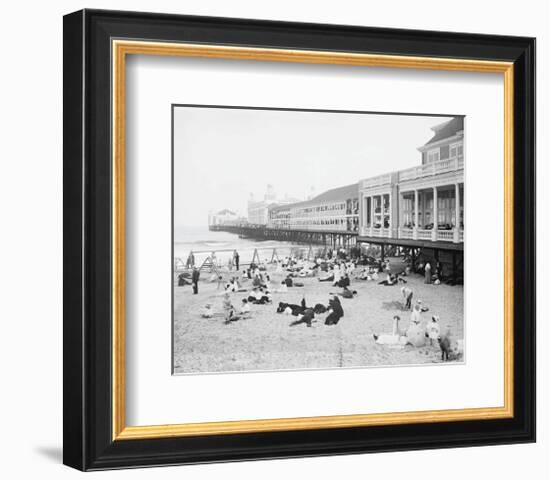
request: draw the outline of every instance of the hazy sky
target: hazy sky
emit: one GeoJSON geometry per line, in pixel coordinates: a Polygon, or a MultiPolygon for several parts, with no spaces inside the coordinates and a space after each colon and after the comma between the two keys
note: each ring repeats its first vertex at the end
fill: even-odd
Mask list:
{"type": "Polygon", "coordinates": [[[421,164],[421,156],[417,149],[434,135],[430,128],[451,118],[449,117],[336,113],[185,107],[176,107],[174,113],[174,223],[176,228],[183,226],[207,225],[208,212],[228,208],[246,216],[247,201],[251,192],[257,200],[263,198],[268,183],[272,184],[278,197],[288,196],[305,199],[313,187],[316,195],[331,188],[353,183],[361,179],[421,164]]]}

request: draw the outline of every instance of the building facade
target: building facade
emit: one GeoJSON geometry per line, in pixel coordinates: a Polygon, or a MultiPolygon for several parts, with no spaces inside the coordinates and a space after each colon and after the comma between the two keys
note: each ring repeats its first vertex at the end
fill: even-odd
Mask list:
{"type": "Polygon", "coordinates": [[[462,243],[464,233],[464,163],[463,148],[464,134],[463,117],[456,117],[451,120],[438,125],[432,128],[434,135],[426,144],[418,148],[421,155],[420,166],[365,179],[359,182],[360,207],[360,233],[361,237],[405,239],[462,243]]]}
{"type": "Polygon", "coordinates": [[[268,209],[268,221],[267,226],[271,228],[318,231],[330,231],[355,232],[359,230],[359,208],[358,183],[329,190],[308,200],[284,205],[271,204],[268,209]]]}
{"type": "Polygon", "coordinates": [[[265,226],[268,224],[269,216],[269,208],[278,205],[285,205],[295,203],[299,200],[285,196],[284,198],[277,198],[275,191],[272,185],[268,183],[263,199],[256,201],[251,193],[248,203],[248,211],[247,220],[249,224],[261,226],[261,225],[265,226]]]}
{"type": "Polygon", "coordinates": [[[232,225],[236,225],[243,219],[234,212],[228,209],[224,209],[217,212],[209,214],[209,225],[213,226],[232,225]]]}

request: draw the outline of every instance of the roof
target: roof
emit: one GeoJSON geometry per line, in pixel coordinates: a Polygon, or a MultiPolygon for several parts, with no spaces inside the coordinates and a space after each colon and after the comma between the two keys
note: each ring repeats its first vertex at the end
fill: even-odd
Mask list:
{"type": "Polygon", "coordinates": [[[236,213],[228,209],[223,209],[216,213],[216,215],[236,215],[236,213]]]}
{"type": "Polygon", "coordinates": [[[453,137],[460,131],[464,129],[464,117],[455,117],[448,121],[438,125],[434,126],[432,129],[435,133],[433,137],[423,146],[426,146],[435,143],[446,138],[453,137]]]}
{"type": "Polygon", "coordinates": [[[344,201],[351,198],[358,198],[358,183],[348,185],[328,190],[316,196],[309,200],[283,205],[274,206],[271,210],[278,210],[292,207],[314,205],[339,201],[344,201]]]}

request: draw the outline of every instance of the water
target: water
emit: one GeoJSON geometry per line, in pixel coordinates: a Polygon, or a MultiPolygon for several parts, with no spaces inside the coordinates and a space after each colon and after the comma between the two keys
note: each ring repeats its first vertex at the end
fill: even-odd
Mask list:
{"type": "MultiPolygon", "coordinates": [[[[291,250],[297,248],[300,244],[271,240],[256,240],[248,238],[241,238],[237,235],[232,233],[211,231],[206,227],[180,227],[174,231],[174,257],[179,258],[185,263],[190,252],[193,251],[195,258],[195,263],[200,265],[213,251],[217,251],[216,256],[219,264],[225,265],[233,256],[233,251],[238,250],[241,264],[251,263],[256,248],[261,261],[270,261],[275,247],[279,258],[289,255],[291,250]],[[218,250],[231,250],[226,252],[222,252],[218,250]]],[[[309,247],[302,245],[302,249],[306,254],[309,247]]],[[[314,250],[321,246],[313,246],[314,250]]]]}

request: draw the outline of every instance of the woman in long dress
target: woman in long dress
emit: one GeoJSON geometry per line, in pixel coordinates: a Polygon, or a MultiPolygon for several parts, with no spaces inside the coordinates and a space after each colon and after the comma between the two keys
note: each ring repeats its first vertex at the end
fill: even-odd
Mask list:
{"type": "Polygon", "coordinates": [[[426,262],[424,269],[425,273],[425,284],[431,284],[431,266],[429,262],[426,262]]]}

